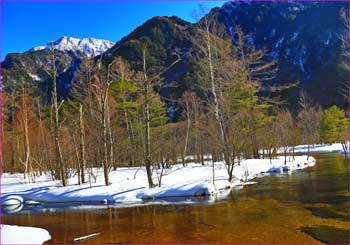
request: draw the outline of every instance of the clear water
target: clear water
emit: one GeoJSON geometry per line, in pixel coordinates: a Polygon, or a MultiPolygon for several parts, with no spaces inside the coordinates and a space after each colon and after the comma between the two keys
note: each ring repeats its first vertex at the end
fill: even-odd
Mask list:
{"type": "Polygon", "coordinates": [[[100,233],[89,239],[79,241],[78,243],[215,243],[255,243],[284,243],[297,244],[338,243],[349,244],[349,162],[345,160],[343,156],[335,154],[321,154],[317,156],[317,166],[288,174],[278,174],[256,179],[257,184],[247,186],[242,189],[235,189],[230,192],[217,197],[194,199],[186,199],[180,198],[161,200],[162,205],[150,202],[143,206],[125,207],[75,203],[42,205],[31,207],[26,206],[20,207],[16,210],[3,210],[2,223],[7,224],[41,227],[47,229],[53,238],[46,243],[72,243],[75,238],[95,233],[100,233]]]}

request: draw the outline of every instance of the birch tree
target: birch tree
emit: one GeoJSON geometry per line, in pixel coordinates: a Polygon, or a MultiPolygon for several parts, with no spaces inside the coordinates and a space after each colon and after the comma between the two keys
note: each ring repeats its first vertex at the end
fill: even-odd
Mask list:
{"type": "Polygon", "coordinates": [[[238,117],[241,123],[245,120],[247,131],[246,137],[250,139],[250,146],[254,157],[258,158],[258,137],[257,133],[268,118],[266,115],[269,106],[261,101],[256,95],[259,91],[261,82],[270,79],[276,70],[275,61],[267,62],[264,58],[266,53],[262,50],[257,50],[245,40],[245,36],[239,27],[233,27],[231,36],[226,33],[221,26],[217,24],[215,20],[211,19],[210,15],[205,15],[200,21],[198,25],[198,33],[192,39],[197,48],[196,52],[196,57],[203,70],[207,75],[202,79],[208,81],[206,85],[202,85],[203,90],[207,92],[208,96],[207,101],[213,114],[218,126],[219,135],[223,158],[231,181],[231,174],[235,159],[239,154],[238,149],[242,149],[238,139],[242,138],[236,131],[236,135],[231,133],[235,127],[234,123],[238,117]],[[237,116],[243,113],[245,117],[237,116]]]}
{"type": "Polygon", "coordinates": [[[59,175],[63,186],[67,186],[66,178],[64,162],[63,161],[61,148],[60,141],[60,128],[59,113],[60,105],[58,104],[57,83],[57,74],[56,61],[55,50],[52,44],[51,49],[51,53],[52,71],[51,75],[52,81],[52,96],[53,118],[53,134],[55,146],[55,149],[56,161],[58,165],[59,169],[59,175]]]}
{"type": "Polygon", "coordinates": [[[155,67],[147,67],[147,47],[143,44],[142,51],[142,72],[140,80],[141,88],[142,102],[143,124],[144,136],[144,161],[146,169],[148,182],[150,188],[154,187],[152,176],[152,160],[151,143],[150,124],[152,120],[163,120],[158,113],[155,113],[156,118],[151,118],[151,107],[155,108],[156,111],[162,103],[159,95],[155,93],[154,88],[155,86],[162,87],[162,75],[181,60],[183,55],[177,55],[177,59],[168,66],[160,69],[155,67]]]}
{"type": "Polygon", "coordinates": [[[113,142],[111,142],[111,126],[109,122],[110,116],[108,112],[109,108],[108,106],[110,85],[114,82],[111,75],[111,71],[112,65],[116,62],[116,58],[110,63],[109,63],[106,70],[103,69],[102,64],[102,56],[97,65],[97,70],[93,78],[95,80],[91,86],[91,91],[96,101],[98,106],[97,106],[100,117],[99,118],[99,122],[101,130],[100,133],[102,141],[102,159],[101,159],[103,170],[105,185],[110,185],[109,176],[109,170],[112,162],[111,154],[113,154],[113,142]],[[110,149],[107,147],[110,146],[110,149]]]}

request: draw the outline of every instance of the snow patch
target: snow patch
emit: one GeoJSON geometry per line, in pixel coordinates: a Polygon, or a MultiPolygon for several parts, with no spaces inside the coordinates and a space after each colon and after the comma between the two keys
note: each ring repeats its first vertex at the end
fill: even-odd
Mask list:
{"type": "Polygon", "coordinates": [[[42,244],[46,241],[50,240],[52,238],[51,237],[48,231],[44,229],[40,228],[11,225],[7,225],[1,224],[1,244],[42,244]]]}
{"type": "Polygon", "coordinates": [[[22,196],[16,195],[11,195],[3,197],[1,199],[1,205],[4,206],[20,205],[22,204],[24,200],[22,196]]]}
{"type": "Polygon", "coordinates": [[[35,81],[41,81],[41,78],[37,75],[33,75],[35,74],[28,73],[31,78],[35,81]]]}
{"type": "Polygon", "coordinates": [[[282,37],[276,42],[275,47],[275,49],[278,49],[281,45],[284,40],[284,37],[282,37]]]}
{"type": "Polygon", "coordinates": [[[42,50],[46,49],[46,46],[39,46],[35,47],[29,50],[31,51],[35,51],[42,50]]]}
{"type": "MultiPolygon", "coordinates": [[[[326,144],[310,145],[310,152],[321,153],[332,153],[330,152],[339,153],[344,153],[344,151],[341,143],[334,143],[332,144],[326,144]]],[[[294,152],[299,153],[306,154],[308,151],[308,145],[298,145],[294,147],[294,152]]],[[[283,152],[283,150],[279,148],[279,152],[283,152]]],[[[350,146],[350,142],[347,142],[348,146],[350,146]]],[[[292,148],[291,149],[290,147],[289,152],[292,152],[292,148]]],[[[348,154],[350,153],[350,152],[345,153],[348,154]]],[[[348,147],[349,148],[350,150],[350,147],[348,147]]]]}
{"type": "Polygon", "coordinates": [[[298,62],[301,71],[304,72],[305,72],[303,61],[301,57],[299,59],[299,64],[298,62]]]}
{"type": "MultiPolygon", "coordinates": [[[[165,170],[161,187],[148,188],[148,184],[146,170],[144,167],[122,167],[110,172],[109,176],[112,184],[108,186],[104,186],[103,169],[93,169],[92,171],[97,174],[97,182],[87,183],[78,186],[77,175],[68,179],[69,186],[64,187],[57,181],[51,180],[49,176],[43,175],[36,178],[35,183],[27,183],[22,174],[14,174],[4,173],[2,177],[2,198],[13,195],[17,195],[23,198],[28,205],[27,200],[36,201],[43,204],[47,203],[64,202],[73,202],[77,201],[82,202],[114,203],[126,206],[133,205],[145,205],[144,200],[157,200],[161,198],[178,197],[191,197],[218,194],[232,187],[241,186],[255,178],[260,177],[272,173],[277,173],[301,169],[315,165],[315,159],[311,157],[307,161],[307,156],[294,156],[296,158],[288,157],[286,165],[284,162],[284,157],[279,157],[271,161],[268,159],[252,159],[242,160],[239,165],[234,166],[233,171],[233,182],[229,183],[226,167],[223,162],[218,162],[214,163],[215,175],[213,181],[212,168],[212,161],[206,161],[204,166],[198,163],[190,163],[185,167],[180,164],[176,164],[165,170]]],[[[6,213],[20,211],[22,208],[15,206],[8,206],[6,213]]],[[[157,183],[157,174],[153,172],[153,182],[157,183]]],[[[29,202],[30,204],[38,204],[34,202],[29,202]]],[[[86,180],[89,177],[86,172],[86,180]]],[[[154,169],[154,172],[158,171],[159,175],[159,170],[154,169]]]]}
{"type": "Polygon", "coordinates": [[[295,41],[297,38],[299,34],[298,32],[294,32],[291,38],[291,41],[295,41]]]}
{"type": "Polygon", "coordinates": [[[29,51],[33,51],[45,49],[50,49],[52,44],[55,49],[65,52],[71,51],[75,53],[77,52],[81,52],[85,53],[88,57],[93,57],[101,54],[114,45],[115,43],[108,40],[99,39],[93,38],[82,38],[82,39],[71,37],[63,36],[57,40],[52,42],[47,43],[45,46],[41,46],[35,47],[29,50],[29,51]]]}
{"type": "Polygon", "coordinates": [[[328,46],[330,42],[330,41],[332,38],[332,33],[328,33],[328,37],[327,38],[324,42],[325,45],[328,46]]]}

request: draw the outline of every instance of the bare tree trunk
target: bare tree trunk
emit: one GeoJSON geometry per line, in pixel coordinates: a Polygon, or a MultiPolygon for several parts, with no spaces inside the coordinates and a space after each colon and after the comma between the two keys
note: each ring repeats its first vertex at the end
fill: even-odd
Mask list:
{"type": "Polygon", "coordinates": [[[347,144],[346,142],[341,142],[341,143],[344,153],[346,153],[347,149],[348,149],[347,144]]]}
{"type": "Polygon", "coordinates": [[[113,167],[115,169],[117,168],[116,163],[114,161],[114,149],[113,138],[111,126],[110,112],[108,104],[108,102],[106,106],[107,112],[107,127],[109,143],[110,153],[110,163],[113,167]]]}
{"type": "Polygon", "coordinates": [[[22,119],[24,135],[24,164],[25,168],[24,173],[24,178],[29,177],[29,172],[30,148],[29,142],[28,127],[28,109],[26,103],[26,94],[24,86],[22,88],[22,119]]]}
{"type": "Polygon", "coordinates": [[[233,169],[234,165],[235,153],[232,154],[233,159],[232,163],[229,167],[228,165],[228,168],[229,182],[232,182],[233,178],[233,169]]]}
{"type": "Polygon", "coordinates": [[[81,179],[81,161],[80,156],[78,150],[78,149],[75,138],[74,134],[72,131],[72,136],[74,148],[77,162],[78,163],[73,165],[76,165],[76,170],[78,177],[78,185],[82,184],[81,179]]]}
{"type": "Polygon", "coordinates": [[[12,175],[15,171],[15,150],[16,152],[15,147],[16,149],[15,144],[15,140],[16,142],[15,137],[16,139],[14,129],[12,124],[11,127],[11,153],[12,151],[11,156],[11,168],[10,172],[12,175]]]}
{"type": "Polygon", "coordinates": [[[60,142],[59,122],[58,109],[59,111],[58,105],[57,92],[56,71],[54,48],[52,47],[51,46],[52,62],[53,68],[52,77],[53,81],[52,88],[52,100],[54,112],[54,138],[55,146],[56,160],[59,166],[60,176],[62,183],[63,186],[66,186],[66,179],[64,167],[64,164],[61,151],[60,142]]]}
{"type": "Polygon", "coordinates": [[[134,154],[136,153],[136,148],[134,142],[134,135],[133,135],[131,123],[129,122],[129,118],[126,109],[126,105],[125,107],[126,101],[124,97],[123,96],[124,113],[124,117],[127,129],[128,135],[128,144],[129,142],[128,152],[130,159],[130,165],[133,166],[135,165],[135,158],[134,154]],[[135,151],[133,152],[132,153],[132,148],[135,151]]]}
{"type": "Polygon", "coordinates": [[[103,98],[102,107],[101,119],[102,123],[103,149],[103,158],[102,162],[104,175],[105,184],[106,186],[110,184],[109,182],[108,169],[108,158],[107,137],[108,137],[107,134],[106,109],[106,103],[105,98],[103,98]]]}
{"type": "MultiPolygon", "coordinates": [[[[55,165],[55,160],[57,159],[54,159],[52,165],[51,171],[52,175],[53,176],[55,180],[60,180],[60,169],[58,165],[57,167],[57,161],[55,165]]],[[[51,106],[50,109],[50,132],[53,137],[54,134],[54,127],[53,110],[53,106],[51,106]]],[[[56,145],[54,143],[56,142],[53,142],[54,146],[54,157],[56,157],[56,145]]],[[[51,154],[50,156],[50,161],[51,159],[51,154]]]]}
{"type": "MultiPolygon", "coordinates": [[[[217,90],[217,88],[214,77],[214,69],[212,57],[211,42],[209,27],[209,23],[206,23],[206,29],[207,41],[206,39],[207,47],[207,54],[209,65],[210,76],[211,86],[211,91],[213,96],[214,102],[214,115],[219,125],[222,147],[223,148],[224,160],[227,165],[231,165],[230,160],[227,147],[228,147],[227,141],[226,139],[224,123],[221,117],[219,102],[216,90],[217,90]]],[[[205,21],[207,21],[206,18],[205,21]]]]}
{"type": "Polygon", "coordinates": [[[285,161],[284,159],[284,165],[288,164],[287,163],[287,149],[289,148],[285,148],[284,151],[284,157],[285,161]]]}
{"type": "MultiPolygon", "coordinates": [[[[15,147],[15,138],[14,121],[14,114],[12,111],[11,115],[12,113],[11,119],[12,117],[11,126],[11,169],[10,171],[12,175],[15,171],[15,147]]],[[[13,94],[11,92],[11,104],[14,109],[15,106],[15,99],[13,94]]]]}
{"type": "Polygon", "coordinates": [[[190,115],[189,109],[190,111],[189,104],[187,98],[185,100],[186,107],[187,123],[187,128],[185,141],[183,155],[183,165],[185,168],[186,164],[186,158],[188,142],[189,136],[191,122],[190,115]]]}
{"type": "MultiPolygon", "coordinates": [[[[45,147],[49,147],[47,140],[44,134],[43,125],[41,109],[39,97],[37,100],[38,111],[39,121],[39,126],[41,141],[44,145],[45,147]]],[[[43,150],[43,154],[44,153],[42,158],[45,163],[43,164],[46,166],[46,170],[48,170],[52,167],[50,167],[50,162],[48,154],[48,150],[43,150]]]]}
{"type": "Polygon", "coordinates": [[[18,157],[18,161],[21,162],[20,155],[21,154],[20,147],[20,140],[18,134],[16,137],[16,153],[18,154],[16,154],[18,157]]]}
{"type": "Polygon", "coordinates": [[[144,120],[145,132],[145,165],[147,174],[148,182],[150,188],[154,187],[153,180],[152,180],[151,159],[151,152],[150,131],[150,114],[149,109],[148,92],[149,86],[147,78],[146,67],[146,60],[145,49],[143,49],[143,62],[144,82],[144,110],[145,116],[144,120]]]}
{"type": "Polygon", "coordinates": [[[257,138],[256,129],[254,125],[253,126],[251,129],[252,133],[251,138],[252,142],[253,158],[258,159],[260,158],[259,154],[259,150],[257,144],[257,138]]]}
{"type": "Polygon", "coordinates": [[[198,130],[199,132],[198,127],[198,113],[197,108],[194,108],[194,135],[195,139],[194,146],[194,156],[196,157],[196,161],[199,162],[200,159],[199,158],[198,141],[198,133],[199,135],[198,130]]]}
{"type": "Polygon", "coordinates": [[[86,167],[85,150],[85,134],[83,120],[83,109],[82,104],[80,104],[79,111],[79,119],[80,137],[80,169],[81,183],[84,183],[85,181],[85,171],[86,167]]]}
{"type": "MultiPolygon", "coordinates": [[[[109,167],[111,163],[109,160],[113,161],[113,152],[108,156],[108,140],[111,144],[111,151],[113,151],[113,143],[109,138],[108,135],[112,136],[111,135],[109,124],[109,116],[108,99],[110,82],[110,69],[112,65],[116,60],[115,60],[109,64],[107,70],[107,77],[103,78],[100,72],[100,81],[99,92],[97,98],[99,102],[99,106],[101,111],[101,119],[100,117],[101,125],[101,133],[103,144],[102,149],[102,163],[103,171],[104,175],[105,185],[110,185],[108,171],[109,173],[109,167]]],[[[99,68],[101,64],[100,62],[99,68]]]]}
{"type": "Polygon", "coordinates": [[[10,172],[12,175],[15,171],[15,134],[14,129],[12,124],[11,126],[11,168],[10,172]]]}
{"type": "Polygon", "coordinates": [[[29,175],[29,171],[30,165],[29,167],[30,151],[29,139],[28,130],[28,115],[27,110],[25,110],[24,115],[24,128],[25,146],[25,174],[29,175]]]}
{"type": "Polygon", "coordinates": [[[216,189],[215,182],[215,163],[213,159],[212,162],[212,180],[214,188],[216,189]]]}

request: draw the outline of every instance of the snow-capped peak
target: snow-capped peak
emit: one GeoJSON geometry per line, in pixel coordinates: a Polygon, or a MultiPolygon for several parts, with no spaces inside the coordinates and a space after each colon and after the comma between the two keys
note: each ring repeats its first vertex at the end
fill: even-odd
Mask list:
{"type": "Polygon", "coordinates": [[[65,52],[68,51],[72,51],[74,52],[79,51],[85,53],[88,57],[92,57],[100,54],[104,52],[108,49],[112,47],[115,43],[107,40],[92,38],[82,38],[82,39],[71,37],[64,36],[55,41],[47,43],[45,46],[40,46],[30,49],[30,51],[35,51],[45,49],[50,49],[52,44],[53,44],[54,48],[65,52]]]}

